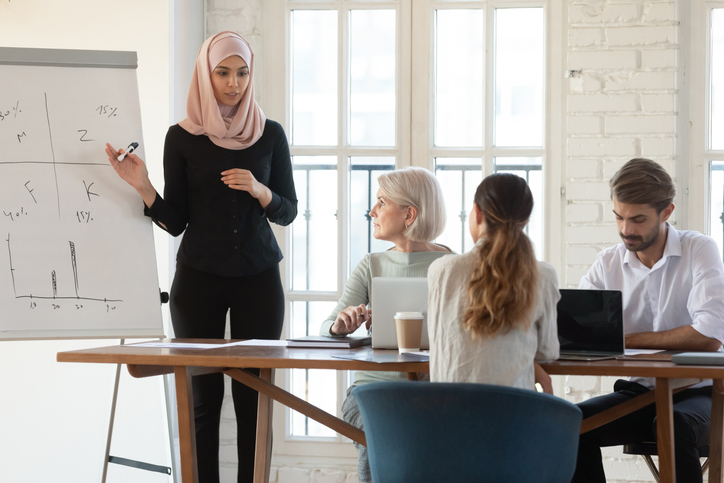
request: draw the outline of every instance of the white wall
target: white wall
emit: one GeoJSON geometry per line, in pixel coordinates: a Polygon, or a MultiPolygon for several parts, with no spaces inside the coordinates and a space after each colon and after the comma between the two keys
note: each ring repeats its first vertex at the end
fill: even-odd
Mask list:
{"type": "MultiPolygon", "coordinates": [[[[82,364],[55,363],[55,352],[86,347],[117,344],[117,340],[98,341],[50,341],[0,342],[0,481],[17,483],[46,481],[76,483],[100,481],[115,370],[115,366],[82,364]]],[[[137,51],[139,61],[138,76],[145,149],[153,181],[160,189],[162,180],[161,159],[164,136],[169,123],[169,2],[164,0],[127,0],[123,2],[108,0],[2,0],[0,4],[0,47],[18,47],[137,51]]],[[[120,389],[116,427],[111,454],[163,465],[170,464],[161,379],[134,380],[124,370],[120,389]]],[[[165,482],[170,480],[167,476],[111,465],[108,481],[165,482]]],[[[159,277],[161,288],[168,291],[168,256],[160,257],[159,277]]],[[[157,252],[168,253],[168,240],[156,232],[157,252]]],[[[99,159],[105,159],[105,154],[99,151],[99,159]]]]}

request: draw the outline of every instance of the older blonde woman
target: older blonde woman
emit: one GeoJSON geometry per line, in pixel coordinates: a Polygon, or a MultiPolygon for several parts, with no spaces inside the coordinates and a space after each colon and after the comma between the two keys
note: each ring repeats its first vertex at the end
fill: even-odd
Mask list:
{"type": "MultiPolygon", "coordinates": [[[[322,325],[320,333],[327,336],[347,336],[363,325],[374,330],[372,307],[368,307],[373,277],[426,277],[429,265],[439,258],[451,253],[450,248],[431,242],[443,232],[446,222],[444,199],[439,182],[431,172],[422,168],[410,167],[383,174],[378,178],[379,186],[376,204],[370,212],[374,225],[373,235],[376,239],[390,241],[395,245],[389,251],[367,254],[351,274],[342,296],[334,310],[322,325]]],[[[350,394],[352,387],[376,381],[407,380],[407,373],[356,371],[353,385],[348,392],[342,407],[344,420],[362,429],[362,422],[355,399],[350,394]]],[[[371,482],[366,447],[355,443],[358,451],[360,483],[371,482]]]]}

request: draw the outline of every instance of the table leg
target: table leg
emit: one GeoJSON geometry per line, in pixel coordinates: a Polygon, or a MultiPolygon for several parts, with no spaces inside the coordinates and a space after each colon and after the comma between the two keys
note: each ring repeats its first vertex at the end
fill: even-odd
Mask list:
{"type": "Polygon", "coordinates": [[[198,483],[198,472],[196,456],[195,426],[191,375],[185,366],[176,366],[174,369],[176,390],[180,447],[181,481],[184,483],[198,483]]]}
{"type": "MultiPolygon", "coordinates": [[[[272,420],[272,416],[273,400],[267,395],[259,391],[258,402],[256,443],[254,474],[254,483],[268,483],[270,474],[271,452],[272,420]]],[[[273,384],[274,370],[270,368],[261,368],[259,378],[273,384]]]]}
{"type": "Polygon", "coordinates": [[[722,468],[724,420],[724,380],[718,379],[713,380],[712,397],[712,406],[710,439],[709,480],[710,483],[722,483],[723,479],[722,468]]]}
{"type": "Polygon", "coordinates": [[[660,483],[676,483],[674,452],[673,415],[672,387],[670,379],[664,378],[656,378],[656,392],[655,396],[657,423],[657,446],[659,461],[660,483]]]}
{"type": "Polygon", "coordinates": [[[316,421],[349,438],[358,443],[366,446],[366,439],[363,431],[344,421],[276,386],[269,381],[264,380],[242,369],[228,369],[223,372],[231,377],[235,380],[257,391],[266,395],[272,399],[316,421]]]}

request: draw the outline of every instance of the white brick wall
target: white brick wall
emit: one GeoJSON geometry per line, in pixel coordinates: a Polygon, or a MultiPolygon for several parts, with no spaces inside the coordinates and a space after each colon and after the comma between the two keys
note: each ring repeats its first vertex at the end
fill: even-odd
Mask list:
{"type": "MultiPolygon", "coordinates": [[[[575,286],[594,260],[597,252],[607,246],[619,242],[608,189],[608,180],[624,162],[635,156],[645,156],[662,163],[675,178],[677,123],[677,61],[680,30],[677,20],[676,3],[639,0],[623,1],[568,1],[568,49],[567,69],[581,69],[580,77],[569,79],[566,180],[565,241],[565,273],[560,277],[562,286],[575,286]]],[[[642,459],[623,455],[620,447],[604,449],[604,461],[608,482],[654,481],[642,459]]],[[[566,400],[578,402],[597,395],[611,392],[614,378],[567,377],[564,384],[566,400]]]]}
{"type": "MultiPolygon", "coordinates": [[[[562,286],[576,286],[601,249],[619,241],[614,221],[607,183],[615,171],[632,156],[647,156],[663,164],[676,179],[677,100],[679,75],[677,64],[681,31],[677,19],[677,2],[645,0],[560,0],[567,3],[567,44],[564,52],[551,54],[564,56],[566,70],[581,70],[580,75],[567,79],[565,146],[565,177],[564,264],[559,275],[562,286]]],[[[207,0],[207,34],[234,29],[249,39],[257,55],[257,96],[262,103],[267,94],[262,77],[265,39],[264,1],[260,0],[207,0]]],[[[311,466],[273,459],[271,481],[280,483],[357,482],[356,467],[347,463],[311,466]]],[[[609,481],[615,483],[653,481],[642,460],[623,456],[619,447],[603,451],[609,481]]],[[[563,397],[574,402],[612,391],[613,378],[567,377],[563,397]]],[[[222,420],[222,473],[224,482],[235,481],[235,463],[233,413],[227,400],[222,420]]]]}
{"type": "MultiPolygon", "coordinates": [[[[610,216],[601,217],[601,213],[611,211],[605,205],[609,198],[607,183],[613,173],[630,157],[646,155],[673,168],[675,163],[677,111],[676,107],[677,81],[676,63],[679,31],[675,2],[630,1],[625,2],[569,0],[567,69],[581,70],[579,77],[569,79],[566,181],[567,214],[565,240],[567,247],[599,246],[618,241],[615,227],[610,216]]],[[[589,266],[593,260],[581,260],[579,251],[566,249],[566,264],[569,268],[589,266]]],[[[565,278],[565,285],[576,285],[578,280],[565,278]]]]}

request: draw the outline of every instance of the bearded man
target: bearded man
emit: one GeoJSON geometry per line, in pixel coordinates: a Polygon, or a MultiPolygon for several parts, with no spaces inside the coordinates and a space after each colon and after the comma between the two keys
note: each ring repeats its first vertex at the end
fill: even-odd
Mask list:
{"type": "MultiPolygon", "coordinates": [[[[626,163],[610,180],[613,209],[622,243],[601,251],[592,267],[580,282],[579,288],[622,290],[626,348],[701,351],[720,351],[724,340],[724,270],[717,246],[713,239],[694,231],[678,231],[667,222],[675,209],[673,202],[676,192],[672,179],[660,165],[648,159],[636,158],[626,163]]],[[[708,444],[711,415],[711,379],[673,395],[676,479],[681,482],[702,482],[698,448],[708,444]]],[[[573,482],[606,483],[600,447],[650,441],[656,441],[656,410],[653,404],[581,435],[580,439],[577,466],[573,482]]],[[[586,418],[654,389],[654,380],[647,377],[616,381],[613,393],[589,399],[578,405],[586,418]]]]}

